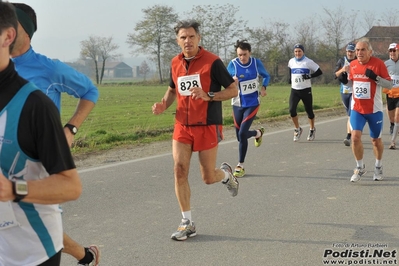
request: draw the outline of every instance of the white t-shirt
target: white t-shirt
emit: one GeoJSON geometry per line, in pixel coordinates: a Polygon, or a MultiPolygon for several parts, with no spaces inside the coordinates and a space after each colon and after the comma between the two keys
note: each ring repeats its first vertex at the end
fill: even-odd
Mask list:
{"type": "Polygon", "coordinates": [[[288,63],[288,66],[291,70],[291,84],[293,89],[300,90],[311,87],[311,79],[303,79],[302,76],[304,74],[310,74],[318,70],[319,69],[319,65],[317,64],[312,60],[304,56],[302,59],[298,60],[295,58],[291,58],[288,63]]]}

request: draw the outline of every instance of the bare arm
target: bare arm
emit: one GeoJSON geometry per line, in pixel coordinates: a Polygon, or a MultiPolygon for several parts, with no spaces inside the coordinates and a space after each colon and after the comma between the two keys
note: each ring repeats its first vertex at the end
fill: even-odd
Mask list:
{"type": "MultiPolygon", "coordinates": [[[[86,119],[94,107],[95,103],[91,101],[83,99],[80,99],[77,106],[74,114],[68,122],[68,124],[71,124],[79,128],[86,119]]],[[[74,140],[74,136],[68,128],[64,128],[64,130],[69,146],[71,146],[74,140]]]]}
{"type": "Polygon", "coordinates": [[[335,72],[336,79],[337,78],[338,78],[340,74],[345,72],[349,72],[349,65],[345,66],[342,67],[342,68],[335,72]]]}
{"type": "MultiPolygon", "coordinates": [[[[221,101],[228,100],[238,95],[238,91],[237,87],[236,82],[233,82],[227,87],[223,90],[214,93],[213,101],[221,101]]],[[[190,89],[192,99],[202,99],[205,101],[210,101],[211,99],[206,92],[202,90],[202,88],[195,87],[190,89]]]]}
{"type": "Polygon", "coordinates": [[[170,87],[168,87],[167,92],[166,90],[165,94],[161,100],[161,102],[154,103],[152,107],[152,112],[157,115],[162,113],[175,101],[176,97],[176,89],[174,89],[170,87]]]}
{"type": "MultiPolygon", "coordinates": [[[[24,202],[42,204],[57,204],[77,199],[80,195],[82,191],[82,187],[80,179],[76,169],[70,169],[47,177],[39,180],[28,180],[28,194],[22,201],[24,202]]],[[[13,187],[12,181],[7,179],[3,174],[0,174],[0,201],[9,201],[14,200],[13,187]]]]}
{"type": "Polygon", "coordinates": [[[233,82],[227,87],[225,89],[215,93],[214,101],[221,101],[228,100],[238,95],[238,90],[235,82],[233,82]]]}

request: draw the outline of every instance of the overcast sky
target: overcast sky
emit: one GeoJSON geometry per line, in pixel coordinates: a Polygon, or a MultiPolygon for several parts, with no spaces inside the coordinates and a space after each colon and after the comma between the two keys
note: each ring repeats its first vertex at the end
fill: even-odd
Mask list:
{"type": "Polygon", "coordinates": [[[151,7],[157,4],[171,6],[183,18],[187,17],[186,12],[191,10],[194,5],[222,5],[229,3],[237,7],[237,16],[248,21],[248,26],[255,27],[260,27],[270,20],[277,21],[284,21],[293,27],[295,23],[312,16],[323,15],[323,7],[333,10],[339,6],[343,6],[349,10],[359,10],[359,14],[363,15],[364,10],[375,10],[379,16],[389,8],[397,8],[395,2],[386,0],[340,1],[320,0],[316,1],[310,0],[295,1],[291,0],[241,0],[221,0],[217,1],[211,0],[192,1],[170,0],[166,1],[148,0],[116,0],[112,1],[94,0],[20,0],[34,8],[38,18],[38,31],[33,35],[32,44],[35,51],[46,55],[51,58],[57,58],[63,61],[74,61],[79,57],[81,41],[87,39],[89,35],[108,37],[112,36],[121,48],[117,51],[128,59],[132,57],[129,53],[130,49],[126,43],[127,34],[133,30],[137,22],[143,19],[142,9],[151,7]]]}

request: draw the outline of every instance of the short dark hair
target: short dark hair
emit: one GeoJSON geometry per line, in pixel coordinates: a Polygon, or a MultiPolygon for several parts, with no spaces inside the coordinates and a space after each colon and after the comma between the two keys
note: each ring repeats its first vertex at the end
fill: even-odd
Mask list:
{"type": "Polygon", "coordinates": [[[246,40],[237,40],[235,45],[234,46],[236,50],[239,48],[243,50],[247,50],[247,51],[251,52],[251,47],[250,43],[246,40]]]}
{"type": "Polygon", "coordinates": [[[37,19],[36,14],[33,8],[30,6],[26,4],[22,3],[13,3],[11,4],[15,6],[14,7],[19,9],[25,12],[29,17],[32,20],[34,27],[35,32],[37,29],[37,19]]]}
{"type": "MultiPolygon", "coordinates": [[[[7,2],[3,2],[0,0],[0,34],[2,34],[4,30],[10,28],[10,27],[14,28],[17,33],[18,26],[18,22],[17,17],[14,6],[11,4],[7,2]]],[[[15,41],[16,37],[9,47],[9,51],[11,52],[14,46],[15,41]]]]}
{"type": "Polygon", "coordinates": [[[174,28],[174,30],[177,36],[180,30],[181,29],[187,29],[193,27],[197,34],[201,33],[200,32],[199,29],[200,25],[197,21],[193,20],[181,20],[183,21],[178,21],[177,25],[174,28]]]}

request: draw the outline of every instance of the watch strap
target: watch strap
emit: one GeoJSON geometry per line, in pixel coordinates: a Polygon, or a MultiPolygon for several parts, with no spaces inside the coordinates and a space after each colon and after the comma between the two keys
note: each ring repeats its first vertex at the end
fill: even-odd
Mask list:
{"type": "Polygon", "coordinates": [[[73,135],[77,135],[76,134],[78,131],[77,127],[71,124],[66,123],[64,127],[68,128],[73,135]]]}
{"type": "Polygon", "coordinates": [[[210,101],[212,102],[214,98],[214,96],[215,96],[213,92],[208,92],[207,94],[209,98],[210,96],[210,101]]]}

